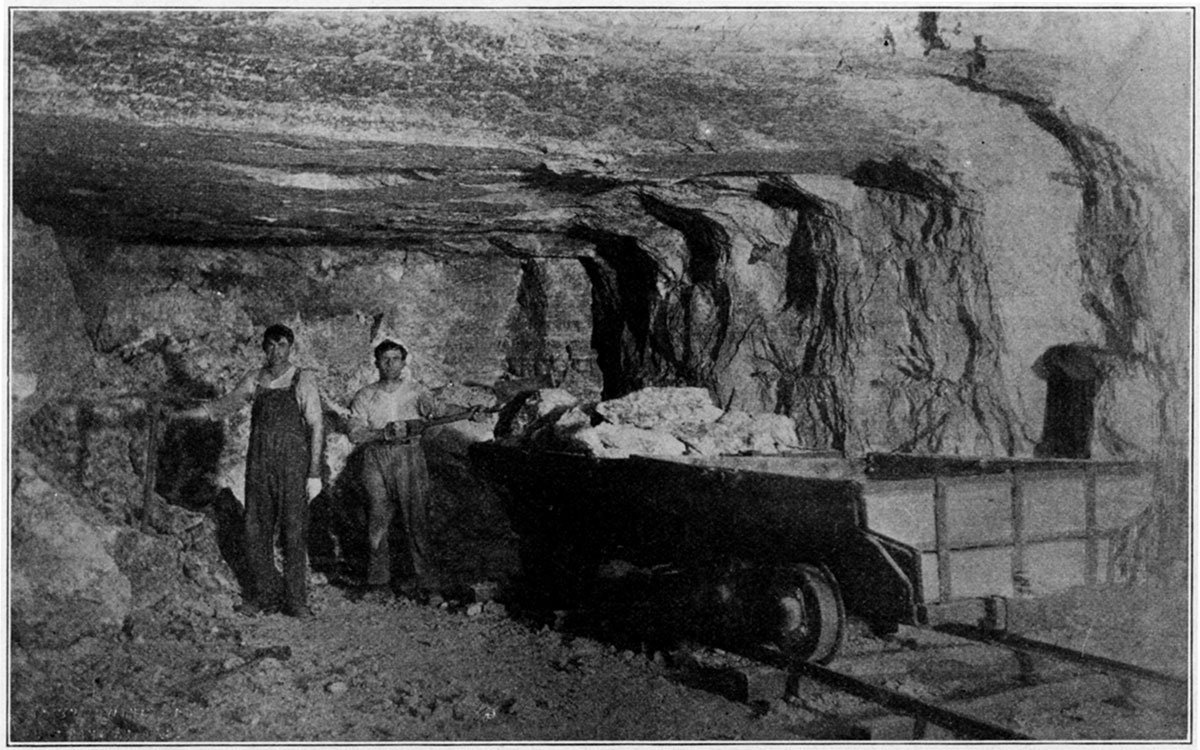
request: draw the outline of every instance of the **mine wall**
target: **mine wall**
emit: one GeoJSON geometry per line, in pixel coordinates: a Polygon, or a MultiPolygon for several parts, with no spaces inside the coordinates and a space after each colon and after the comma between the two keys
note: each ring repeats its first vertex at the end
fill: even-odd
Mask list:
{"type": "MultiPolygon", "coordinates": [[[[248,414],[224,422],[173,424],[161,434],[153,488],[146,487],[148,437],[156,408],[179,407],[225,393],[258,358],[261,327],[281,321],[297,331],[295,362],[316,372],[326,404],[328,504],[354,491],[339,479],[351,451],[343,423],[351,394],[374,377],[370,345],[386,334],[409,344],[414,374],[453,405],[489,404],[526,388],[562,388],[585,400],[611,399],[650,386],[702,386],[721,408],[793,417],[801,447],[844,451],[1029,456],[1045,450],[1046,376],[1056,362],[1012,345],[1031,324],[1053,345],[1088,361],[1094,407],[1091,458],[1156,459],[1177,467],[1186,443],[1186,294],[1187,264],[1178,211],[1100,135],[1041,114],[1076,166],[1074,242],[1047,238],[1078,272],[1075,287],[1033,297],[996,289],[995,277],[1013,278],[1025,254],[997,250],[1004,211],[989,219],[989,196],[930,163],[864,162],[848,175],[718,174],[640,184],[556,182],[582,208],[542,229],[538,241],[514,245],[498,234],[489,253],[371,246],[163,246],[52,232],[17,212],[13,248],[13,378],[15,457],[15,637],[61,642],[95,626],[129,627],[131,613],[228,606],[236,589],[236,544],[226,534],[241,502],[248,414]],[[1076,323],[1055,327],[1065,309],[1077,321],[1081,309],[1098,335],[1084,347],[1076,323]],[[82,588],[93,591],[98,610],[81,613],[65,604],[82,588]],[[185,535],[148,541],[134,530],[152,522],[185,535]],[[74,623],[55,629],[55,600],[74,623]],[[59,561],[53,565],[22,565],[25,556],[59,561]],[[56,575],[83,566],[85,581],[56,575]],[[79,534],[53,538],[64,523],[79,534]]],[[[516,571],[511,530],[488,490],[466,467],[465,444],[491,437],[486,425],[446,429],[431,451],[447,559],[442,563],[464,576],[495,577],[516,571]]],[[[338,554],[327,537],[313,541],[313,560],[338,554]]],[[[1180,494],[1183,480],[1174,468],[1163,483],[1180,494]]]]}

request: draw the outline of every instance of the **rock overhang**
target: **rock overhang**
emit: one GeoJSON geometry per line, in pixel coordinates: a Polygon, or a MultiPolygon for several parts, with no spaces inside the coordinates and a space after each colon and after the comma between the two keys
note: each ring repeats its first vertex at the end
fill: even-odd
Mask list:
{"type": "MultiPolygon", "coordinates": [[[[842,33],[830,13],[497,14],[475,13],[26,13],[15,14],[14,198],[26,215],[72,233],[106,232],[118,240],[262,245],[407,243],[432,247],[437,232],[536,231],[541,207],[569,205],[619,186],[666,183],[709,175],[770,174],[855,175],[868,162],[935,160],[955,170],[953,151],[971,139],[965,42],[932,49],[917,33],[916,14],[846,14],[842,33]]],[[[1046,98],[1077,60],[1073,50],[992,50],[989,85],[1019,88],[1025,96],[1046,98]]]]}

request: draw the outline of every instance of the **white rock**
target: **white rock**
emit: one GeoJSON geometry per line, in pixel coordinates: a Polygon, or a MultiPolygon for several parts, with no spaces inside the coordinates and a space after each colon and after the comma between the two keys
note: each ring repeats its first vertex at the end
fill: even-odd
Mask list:
{"type": "Polygon", "coordinates": [[[630,394],[621,398],[603,402],[597,405],[596,410],[606,421],[616,424],[625,424],[648,429],[658,428],[665,424],[700,424],[713,422],[722,416],[723,411],[713,403],[711,395],[706,389],[694,387],[666,388],[650,387],[630,394]]]}
{"type": "Polygon", "coordinates": [[[655,455],[678,456],[686,453],[686,446],[672,435],[666,432],[644,429],[627,425],[617,425],[605,423],[589,429],[603,447],[596,455],[607,457],[627,457],[631,455],[655,455]]]}
{"type": "Polygon", "coordinates": [[[85,503],[42,478],[34,461],[27,452],[20,452],[15,466],[11,510],[12,542],[10,580],[10,614],[16,640],[57,646],[121,625],[132,609],[133,595],[130,580],[120,571],[110,551],[121,531],[94,518],[85,503]]]}

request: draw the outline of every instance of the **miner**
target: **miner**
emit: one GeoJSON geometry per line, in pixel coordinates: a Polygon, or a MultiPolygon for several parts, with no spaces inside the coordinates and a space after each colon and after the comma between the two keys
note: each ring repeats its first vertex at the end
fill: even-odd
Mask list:
{"type": "Polygon", "coordinates": [[[324,435],[321,401],[314,375],[290,362],[295,339],[292,329],[277,323],[266,329],[261,342],[266,364],[244,376],[237,386],[224,397],[174,415],[185,418],[224,418],[251,403],[251,428],[246,466],[245,493],[245,550],[249,576],[239,611],[249,616],[281,610],[288,615],[304,619],[313,616],[307,602],[306,538],[308,521],[308,505],[321,491],[321,466],[324,435]],[[275,563],[275,541],[280,536],[283,556],[282,593],[275,563]]]}
{"type": "Polygon", "coordinates": [[[433,397],[411,374],[407,364],[408,352],[404,346],[394,340],[385,340],[373,350],[379,380],[363,387],[354,396],[351,406],[349,440],[362,448],[362,468],[361,481],[367,502],[368,567],[364,597],[371,599],[388,598],[395,592],[414,598],[423,597],[435,604],[439,599],[438,583],[429,554],[427,498],[430,480],[420,438],[428,419],[434,418],[436,409],[433,397]],[[391,537],[394,525],[403,532],[405,557],[401,559],[412,574],[393,589],[391,537]]]}

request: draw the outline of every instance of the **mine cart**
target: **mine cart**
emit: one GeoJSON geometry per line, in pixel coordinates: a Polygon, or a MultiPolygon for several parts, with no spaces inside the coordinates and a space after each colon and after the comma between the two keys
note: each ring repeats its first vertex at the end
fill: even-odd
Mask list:
{"type": "Polygon", "coordinates": [[[847,612],[881,632],[892,632],[901,624],[928,625],[954,621],[1003,630],[1008,601],[1113,579],[1110,547],[1119,528],[1150,504],[1152,475],[1143,464],[1083,460],[995,459],[877,454],[851,460],[834,453],[758,456],[600,458],[483,443],[472,447],[472,464],[499,490],[522,544],[523,568],[557,595],[587,597],[596,571],[612,561],[643,571],[670,571],[688,585],[676,601],[689,620],[720,634],[769,642],[792,658],[822,662],[832,659],[843,640],[847,612]]]}

